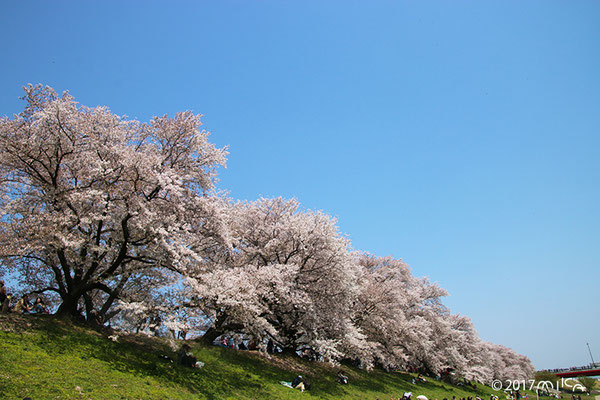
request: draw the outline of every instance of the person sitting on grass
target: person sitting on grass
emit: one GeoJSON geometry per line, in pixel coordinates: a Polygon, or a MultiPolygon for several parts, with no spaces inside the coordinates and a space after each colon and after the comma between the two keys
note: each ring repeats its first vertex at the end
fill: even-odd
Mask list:
{"type": "Polygon", "coordinates": [[[304,385],[303,379],[301,375],[298,375],[292,382],[292,388],[295,388],[301,390],[301,392],[304,392],[305,388],[305,383],[304,385]]]}
{"type": "Polygon", "coordinates": [[[311,381],[309,377],[305,377],[303,380],[304,390],[310,390],[311,386],[311,381]]]}
{"type": "Polygon", "coordinates": [[[43,314],[48,314],[49,312],[41,297],[37,297],[35,303],[33,307],[33,312],[36,313],[43,314]]]}
{"type": "Polygon", "coordinates": [[[310,389],[311,385],[310,379],[308,377],[304,378],[300,375],[298,375],[292,382],[284,381],[280,381],[281,384],[289,388],[294,388],[298,389],[302,391],[310,389]]]}
{"type": "Polygon", "coordinates": [[[22,298],[19,300],[15,306],[14,311],[18,313],[27,314],[31,313],[31,308],[28,302],[28,296],[27,294],[23,294],[22,298]]]}
{"type": "Polygon", "coordinates": [[[191,348],[188,344],[184,344],[181,348],[178,353],[178,360],[179,364],[180,364],[187,367],[193,368],[195,367],[197,362],[197,358],[191,353],[191,348]]]}
{"type": "Polygon", "coordinates": [[[254,338],[251,338],[248,344],[248,350],[253,351],[253,350],[257,350],[257,346],[256,341],[254,338]]]}
{"type": "Polygon", "coordinates": [[[348,378],[345,374],[345,372],[344,370],[340,370],[337,375],[338,381],[342,384],[348,384],[348,378]]]}

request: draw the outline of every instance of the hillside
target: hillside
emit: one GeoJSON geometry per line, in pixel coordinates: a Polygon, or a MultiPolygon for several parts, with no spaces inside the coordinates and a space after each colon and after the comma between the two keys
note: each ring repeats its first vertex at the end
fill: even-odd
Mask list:
{"type": "Polygon", "coordinates": [[[189,369],[171,362],[160,356],[175,358],[175,351],[182,343],[138,335],[120,336],[116,342],[108,338],[108,333],[101,333],[48,316],[0,315],[0,399],[96,399],[298,399],[387,399],[400,396],[406,391],[412,391],[415,397],[422,394],[430,399],[457,398],[473,396],[489,399],[491,393],[499,394],[490,388],[479,385],[477,391],[469,391],[433,380],[417,385],[411,383],[413,376],[405,373],[388,373],[379,370],[368,372],[344,366],[351,384],[343,386],[336,382],[337,368],[328,364],[304,361],[294,357],[275,356],[268,358],[256,352],[238,351],[191,342],[194,354],[206,365],[199,369],[189,369]],[[297,373],[312,377],[313,388],[304,393],[282,386],[279,381],[291,381],[297,373]]]}

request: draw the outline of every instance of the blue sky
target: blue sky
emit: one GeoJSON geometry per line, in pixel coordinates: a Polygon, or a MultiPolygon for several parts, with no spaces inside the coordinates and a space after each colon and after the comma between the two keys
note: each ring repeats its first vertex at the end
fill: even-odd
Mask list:
{"type": "Polygon", "coordinates": [[[230,146],[228,168],[220,173],[220,186],[238,200],[274,196],[295,197],[307,208],[320,209],[338,218],[340,229],[350,237],[355,248],[404,259],[417,276],[428,276],[451,293],[445,302],[455,312],[471,317],[482,337],[528,355],[539,369],[590,363],[586,342],[600,360],[600,313],[598,309],[600,267],[600,2],[594,1],[241,1],[3,2],[1,14],[0,115],[11,115],[22,110],[21,85],[38,82],[71,92],[83,105],[107,105],[116,113],[145,121],[154,116],[190,109],[203,115],[213,143],[230,146]]]}

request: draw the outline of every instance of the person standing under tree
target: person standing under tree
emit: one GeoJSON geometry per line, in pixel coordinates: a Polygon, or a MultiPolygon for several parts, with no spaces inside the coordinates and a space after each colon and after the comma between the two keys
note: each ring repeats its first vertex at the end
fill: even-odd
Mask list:
{"type": "Polygon", "coordinates": [[[0,308],[4,308],[3,306],[5,301],[7,301],[7,297],[5,285],[3,280],[0,280],[0,308]]]}
{"type": "Polygon", "coordinates": [[[1,312],[4,313],[9,313],[11,312],[10,301],[12,296],[9,292],[9,294],[7,294],[5,299],[1,306],[1,312]]]}

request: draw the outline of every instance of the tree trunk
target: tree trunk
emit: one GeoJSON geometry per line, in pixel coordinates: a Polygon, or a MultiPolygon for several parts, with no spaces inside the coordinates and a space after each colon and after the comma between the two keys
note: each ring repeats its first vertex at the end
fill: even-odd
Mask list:
{"type": "Polygon", "coordinates": [[[220,336],[228,332],[244,329],[244,326],[240,324],[226,324],[227,314],[223,313],[218,316],[213,324],[205,333],[199,340],[208,344],[212,344],[215,339],[220,336]]]}
{"type": "Polygon", "coordinates": [[[213,328],[215,327],[210,327],[204,334],[200,339],[203,342],[207,344],[212,344],[216,338],[226,332],[224,332],[219,329],[213,328]]]}
{"type": "Polygon", "coordinates": [[[293,347],[283,347],[282,350],[282,355],[294,356],[298,356],[299,355],[295,352],[298,351],[293,347]]]}
{"type": "Polygon", "coordinates": [[[78,320],[84,320],[83,316],[78,309],[78,300],[68,295],[63,297],[63,301],[56,312],[55,315],[59,317],[66,318],[72,318],[78,320]]]}

